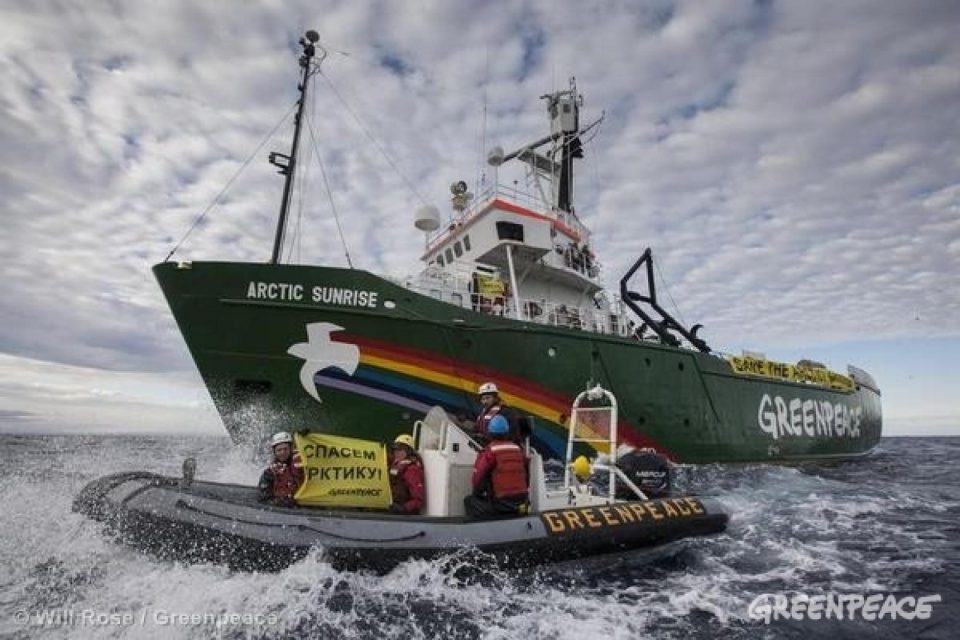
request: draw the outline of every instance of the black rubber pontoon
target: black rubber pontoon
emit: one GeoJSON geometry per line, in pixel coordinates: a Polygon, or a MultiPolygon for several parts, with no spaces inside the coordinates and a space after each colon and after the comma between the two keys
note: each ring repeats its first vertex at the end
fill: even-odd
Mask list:
{"type": "Polygon", "coordinates": [[[195,562],[214,562],[245,570],[279,570],[302,558],[317,546],[337,569],[370,569],[384,572],[410,558],[431,559],[465,547],[491,554],[501,566],[526,566],[658,546],[689,537],[723,532],[729,517],[713,498],[681,497],[552,510],[526,516],[481,522],[460,517],[432,517],[396,515],[382,512],[330,511],[311,508],[285,508],[260,504],[254,487],[198,481],[183,489],[178,479],[142,472],[109,475],[89,483],[75,499],[74,510],[102,522],[121,541],[163,558],[195,562]]]}

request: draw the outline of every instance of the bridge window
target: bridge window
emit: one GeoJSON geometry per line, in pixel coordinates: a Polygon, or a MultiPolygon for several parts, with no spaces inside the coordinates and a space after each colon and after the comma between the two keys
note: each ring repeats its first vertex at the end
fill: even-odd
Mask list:
{"type": "Polygon", "coordinates": [[[500,221],[496,223],[498,239],[503,240],[513,240],[523,242],[524,240],[524,230],[522,224],[513,223],[504,221],[500,221]]]}
{"type": "Polygon", "coordinates": [[[454,244],[453,248],[457,258],[458,258],[462,257],[463,253],[462,245],[461,245],[460,241],[458,241],[454,244]]]}
{"type": "Polygon", "coordinates": [[[464,248],[466,251],[470,251],[471,247],[469,235],[465,235],[463,238],[463,244],[464,248]]]}
{"type": "Polygon", "coordinates": [[[444,265],[444,260],[442,255],[438,255],[436,259],[436,264],[441,267],[445,266],[444,265]]]}
{"type": "Polygon", "coordinates": [[[446,261],[448,264],[453,262],[454,261],[454,257],[451,248],[448,247],[445,251],[444,256],[445,254],[446,261]]]}

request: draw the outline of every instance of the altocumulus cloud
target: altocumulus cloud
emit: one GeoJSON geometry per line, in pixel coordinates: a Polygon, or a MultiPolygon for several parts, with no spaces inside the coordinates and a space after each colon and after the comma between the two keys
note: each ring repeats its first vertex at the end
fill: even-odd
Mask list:
{"type": "MultiPolygon", "coordinates": [[[[653,246],[668,291],[686,321],[705,323],[707,340],[720,349],[792,347],[855,340],[956,338],[960,324],[960,189],[959,185],[960,47],[953,33],[960,11],[955,2],[638,2],[616,7],[604,2],[420,3],[298,2],[269,5],[185,1],[162,3],[25,3],[0,9],[0,121],[3,209],[0,351],[15,357],[2,365],[38,377],[46,372],[33,361],[58,363],[85,371],[190,372],[189,358],[149,272],[294,102],[296,39],[305,28],[316,27],[332,53],[316,86],[308,147],[315,135],[355,265],[398,276],[415,270],[422,240],[409,221],[421,199],[443,205],[447,184],[460,177],[477,186],[483,174],[482,146],[522,144],[545,131],[539,95],[563,87],[574,74],[587,98],[587,118],[607,114],[599,135],[588,144],[577,187],[578,212],[592,228],[608,284],[613,285],[644,247],[653,246]],[[363,121],[363,131],[340,103],[339,94],[363,121]],[[367,138],[377,138],[390,161],[367,138]]],[[[268,257],[281,184],[263,156],[288,144],[289,128],[284,126],[177,254],[181,258],[264,260],[268,257]]],[[[295,210],[299,233],[288,249],[292,260],[345,265],[345,257],[315,162],[295,210]]],[[[19,420],[37,408],[16,409],[19,420]]]]}

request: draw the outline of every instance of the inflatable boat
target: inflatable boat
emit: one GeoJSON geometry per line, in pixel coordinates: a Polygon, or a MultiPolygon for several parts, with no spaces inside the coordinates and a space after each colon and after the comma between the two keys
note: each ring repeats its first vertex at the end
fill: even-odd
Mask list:
{"type": "MultiPolygon", "coordinates": [[[[470,489],[470,476],[479,445],[438,407],[414,428],[425,472],[427,500],[423,515],[414,516],[355,509],[291,508],[262,504],[255,487],[194,480],[192,461],[188,460],[181,479],[142,472],[119,473],[98,479],[86,486],[75,499],[74,510],[102,522],[118,540],[161,557],[191,562],[214,562],[245,570],[281,570],[316,548],[338,569],[386,571],[407,559],[433,559],[462,549],[479,552],[504,567],[525,566],[660,546],[685,538],[723,532],[729,519],[719,501],[708,497],[673,496],[650,499],[616,464],[616,426],[614,409],[607,460],[594,462],[586,472],[571,460],[576,442],[577,402],[573,409],[563,485],[548,489],[541,457],[533,451],[530,458],[530,509],[528,515],[492,520],[471,520],[464,514],[463,499],[470,489]],[[596,475],[607,476],[606,486],[596,481],[596,475]],[[625,487],[634,498],[621,499],[625,487]]],[[[608,393],[595,388],[593,395],[608,393]]]]}

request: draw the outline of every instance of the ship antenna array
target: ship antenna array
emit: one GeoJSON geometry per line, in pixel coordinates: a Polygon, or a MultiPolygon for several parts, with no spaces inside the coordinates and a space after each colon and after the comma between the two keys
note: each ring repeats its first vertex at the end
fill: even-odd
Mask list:
{"type": "Polygon", "coordinates": [[[320,36],[313,30],[309,30],[300,38],[299,43],[303,49],[299,62],[302,69],[302,78],[298,88],[300,93],[297,103],[294,135],[289,155],[273,152],[269,156],[270,162],[279,168],[281,174],[285,176],[284,187],[273,250],[270,263],[277,264],[280,258],[291,196],[297,156],[304,113],[305,99],[310,78],[313,74],[311,68],[318,50],[321,54],[315,63],[317,70],[327,55],[326,49],[316,46],[320,36]]]}
{"type": "MultiPolygon", "coordinates": [[[[299,60],[303,71],[299,86],[300,96],[296,104],[297,108],[294,137],[289,155],[275,152],[270,154],[270,162],[280,169],[280,173],[286,177],[277,227],[271,263],[276,264],[280,257],[283,246],[293,182],[298,155],[299,142],[304,120],[304,105],[310,78],[317,74],[323,77],[335,97],[343,107],[355,120],[362,131],[414,195],[419,200],[425,205],[430,205],[394,160],[373,135],[357,113],[346,101],[329,76],[319,67],[328,55],[328,50],[319,43],[319,36],[316,31],[310,30],[298,41],[304,51],[299,60]]],[[[307,126],[319,164],[348,264],[352,268],[352,262],[343,232],[337,209],[332,196],[328,178],[317,148],[317,139],[311,123],[307,120],[307,126]]],[[[350,54],[333,49],[334,53],[348,56],[350,54]]]]}

